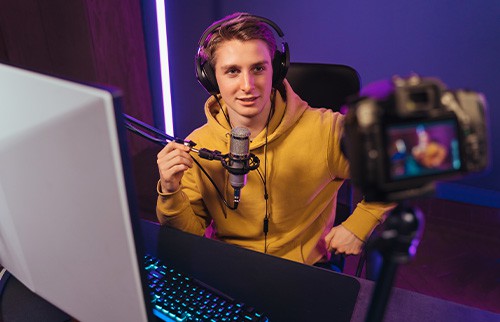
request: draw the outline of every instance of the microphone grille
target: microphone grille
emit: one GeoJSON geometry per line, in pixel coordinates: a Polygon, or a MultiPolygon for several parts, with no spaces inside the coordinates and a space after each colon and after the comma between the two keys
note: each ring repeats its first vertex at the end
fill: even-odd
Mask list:
{"type": "Polygon", "coordinates": [[[232,155],[237,156],[247,156],[249,153],[249,140],[250,132],[248,128],[242,127],[237,127],[232,129],[231,134],[230,150],[232,155]]]}
{"type": "Polygon", "coordinates": [[[250,135],[250,130],[244,127],[237,127],[232,129],[231,134],[234,137],[238,139],[245,139],[249,137],[250,135]]]}

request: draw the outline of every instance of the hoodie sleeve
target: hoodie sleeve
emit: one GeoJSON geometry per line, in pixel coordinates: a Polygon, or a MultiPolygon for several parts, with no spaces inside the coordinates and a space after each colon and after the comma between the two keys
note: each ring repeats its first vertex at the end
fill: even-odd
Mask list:
{"type": "Polygon", "coordinates": [[[384,218],[384,214],[393,209],[395,205],[388,203],[383,203],[367,202],[363,200],[356,206],[353,212],[341,225],[365,242],[373,230],[377,225],[383,222],[384,218]]]}
{"type": "Polygon", "coordinates": [[[333,114],[329,136],[328,145],[328,157],[330,161],[330,170],[333,178],[349,179],[349,165],[348,161],[346,157],[342,151],[341,144],[341,139],[343,134],[344,116],[339,113],[333,113],[333,114]]]}
{"type": "Polygon", "coordinates": [[[172,193],[162,193],[159,181],[157,185],[157,190],[158,194],[156,212],[160,224],[168,225],[184,231],[199,235],[203,235],[211,220],[210,216],[206,210],[202,199],[201,194],[198,190],[194,181],[190,179],[190,169],[183,176],[181,187],[176,191],[172,193]]]}

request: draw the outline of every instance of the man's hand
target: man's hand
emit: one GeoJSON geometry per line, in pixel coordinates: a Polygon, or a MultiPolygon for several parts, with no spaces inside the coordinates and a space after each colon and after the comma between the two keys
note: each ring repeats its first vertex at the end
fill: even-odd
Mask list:
{"type": "Polygon", "coordinates": [[[170,142],[157,154],[157,162],[160,175],[162,192],[167,193],[172,193],[179,189],[181,179],[184,173],[187,169],[192,167],[192,159],[188,152],[189,152],[190,148],[184,145],[174,142],[170,142]]]}
{"type": "Polygon", "coordinates": [[[330,232],[326,235],[325,239],[327,248],[330,252],[335,250],[335,254],[358,255],[361,251],[364,244],[362,240],[357,237],[351,232],[345,228],[341,225],[332,228],[330,232]]]}

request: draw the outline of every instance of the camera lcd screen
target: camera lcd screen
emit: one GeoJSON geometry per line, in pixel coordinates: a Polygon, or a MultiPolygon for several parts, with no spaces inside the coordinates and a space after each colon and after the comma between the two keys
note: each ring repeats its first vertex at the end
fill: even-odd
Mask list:
{"type": "Polygon", "coordinates": [[[431,176],[458,171],[461,167],[461,162],[459,144],[457,132],[457,121],[453,119],[446,119],[444,120],[437,120],[390,125],[386,128],[387,142],[387,155],[389,162],[389,178],[392,182],[406,179],[431,176]]]}

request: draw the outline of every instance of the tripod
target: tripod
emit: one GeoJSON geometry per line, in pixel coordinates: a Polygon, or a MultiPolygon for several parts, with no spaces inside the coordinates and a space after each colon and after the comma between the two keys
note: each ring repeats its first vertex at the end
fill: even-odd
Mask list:
{"type": "Polygon", "coordinates": [[[407,206],[403,203],[399,203],[392,211],[382,226],[380,234],[369,240],[367,245],[368,251],[376,250],[382,255],[383,261],[382,267],[373,292],[370,305],[366,317],[366,322],[375,322],[382,321],[389,298],[394,279],[399,265],[409,262],[415,255],[417,248],[423,229],[423,215],[419,209],[413,207],[407,206]]]}

